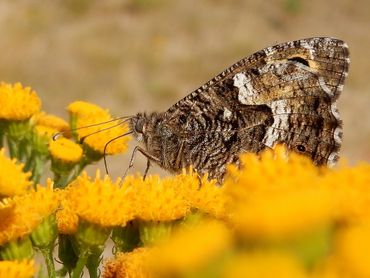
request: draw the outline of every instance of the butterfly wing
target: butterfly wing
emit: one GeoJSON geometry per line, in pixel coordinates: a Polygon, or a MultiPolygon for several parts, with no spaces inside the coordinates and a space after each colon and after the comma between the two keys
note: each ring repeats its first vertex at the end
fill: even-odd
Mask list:
{"type": "Polygon", "coordinates": [[[188,152],[192,152],[193,156],[187,158],[187,163],[198,165],[200,169],[206,168],[206,172],[218,167],[217,161],[222,164],[236,160],[235,156],[242,151],[257,152],[265,147],[272,147],[278,143],[284,143],[291,149],[304,153],[313,159],[316,164],[333,164],[337,161],[342,135],[341,122],[336,106],[336,101],[342,90],[349,66],[349,53],[347,45],[341,40],[324,37],[293,41],[269,47],[239,61],[187,96],[171,107],[166,113],[169,125],[178,128],[179,136],[188,140],[188,152]]]}

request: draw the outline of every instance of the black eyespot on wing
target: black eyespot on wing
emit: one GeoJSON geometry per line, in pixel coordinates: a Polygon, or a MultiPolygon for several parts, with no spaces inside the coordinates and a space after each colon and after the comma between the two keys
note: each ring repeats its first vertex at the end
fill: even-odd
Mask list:
{"type": "Polygon", "coordinates": [[[288,61],[294,61],[302,64],[309,67],[309,62],[303,58],[298,56],[295,57],[289,58],[288,57],[288,61]]]}
{"type": "Polygon", "coordinates": [[[306,147],[303,145],[297,145],[297,150],[300,152],[305,152],[306,151],[306,147]]]}

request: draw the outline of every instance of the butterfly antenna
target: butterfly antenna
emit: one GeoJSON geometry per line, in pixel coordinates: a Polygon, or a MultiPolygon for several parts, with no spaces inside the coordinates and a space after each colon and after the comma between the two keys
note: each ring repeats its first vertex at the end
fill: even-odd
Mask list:
{"type": "MultiPolygon", "coordinates": [[[[134,116],[122,116],[110,120],[94,124],[92,124],[76,128],[71,129],[64,131],[59,132],[53,135],[52,139],[55,141],[61,136],[72,133],[74,131],[93,127],[109,123],[122,120],[125,120],[116,125],[109,128],[111,128],[117,126],[125,122],[134,116]]],[[[104,130],[106,130],[105,128],[104,130]]],[[[87,136],[89,136],[88,134],[87,136]]]]}
{"type": "Polygon", "coordinates": [[[114,138],[113,138],[107,142],[104,146],[103,157],[104,163],[106,174],[110,174],[109,173],[107,165],[106,156],[107,155],[106,152],[108,145],[114,141],[122,137],[129,135],[133,133],[133,131],[128,131],[130,132],[127,132],[114,138]]]}
{"type": "Polygon", "coordinates": [[[113,125],[96,131],[86,135],[80,138],[79,143],[82,144],[85,140],[86,138],[98,133],[105,131],[110,129],[121,125],[128,121],[130,119],[125,119],[127,120],[124,120],[118,123],[113,125]]]}

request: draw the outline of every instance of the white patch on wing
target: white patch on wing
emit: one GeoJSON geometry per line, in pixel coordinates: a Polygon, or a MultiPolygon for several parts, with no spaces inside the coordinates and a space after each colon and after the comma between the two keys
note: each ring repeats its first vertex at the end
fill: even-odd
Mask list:
{"type": "Polygon", "coordinates": [[[266,146],[273,147],[277,142],[278,141],[283,141],[285,136],[284,135],[288,132],[289,124],[289,114],[281,114],[279,115],[274,115],[274,122],[271,127],[268,128],[264,137],[263,142],[266,146]]]}
{"type": "Polygon", "coordinates": [[[273,128],[269,127],[267,130],[267,131],[263,140],[263,143],[267,146],[272,148],[275,144],[275,143],[279,138],[279,134],[278,130],[277,130],[273,128]]]}
{"type": "Polygon", "coordinates": [[[342,128],[338,127],[337,127],[334,132],[334,139],[336,143],[340,145],[342,142],[342,128]]]}
{"type": "Polygon", "coordinates": [[[272,112],[274,115],[283,114],[291,113],[291,108],[288,104],[288,101],[283,99],[282,100],[278,100],[271,103],[271,108],[272,112]]]}
{"type": "Polygon", "coordinates": [[[309,56],[310,60],[314,60],[314,57],[315,51],[314,47],[307,42],[308,41],[302,40],[301,39],[301,43],[302,47],[303,47],[309,51],[310,57],[309,56]]]}
{"type": "Polygon", "coordinates": [[[333,92],[330,89],[325,83],[325,81],[323,77],[321,75],[318,79],[319,84],[321,88],[322,88],[324,92],[328,94],[329,96],[333,96],[333,92]]]}
{"type": "Polygon", "coordinates": [[[335,102],[331,104],[331,111],[334,117],[338,120],[340,120],[340,115],[338,109],[336,105],[336,102],[335,102]]]}
{"type": "Polygon", "coordinates": [[[336,153],[338,152],[333,152],[329,155],[328,159],[327,164],[330,168],[331,167],[335,166],[336,163],[339,158],[338,154],[336,153]]]}
{"type": "Polygon", "coordinates": [[[251,81],[250,77],[248,77],[243,73],[238,73],[233,77],[234,83],[233,85],[239,89],[238,100],[243,104],[251,104],[251,98],[256,95],[253,87],[250,82],[251,81]]]}
{"type": "Polygon", "coordinates": [[[232,112],[228,109],[225,107],[224,108],[223,118],[226,120],[229,120],[231,118],[232,114],[232,112]]]}

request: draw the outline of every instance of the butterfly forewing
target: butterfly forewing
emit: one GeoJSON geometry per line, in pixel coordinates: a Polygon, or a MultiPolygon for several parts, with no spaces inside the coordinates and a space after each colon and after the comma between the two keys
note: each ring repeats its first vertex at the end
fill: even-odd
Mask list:
{"type": "Polygon", "coordinates": [[[177,159],[179,167],[192,165],[201,173],[209,172],[212,177],[221,178],[225,171],[225,164],[238,161],[238,157],[241,152],[257,152],[267,147],[271,148],[278,143],[283,143],[293,150],[306,154],[313,159],[316,164],[334,164],[337,159],[342,137],[341,123],[335,102],[343,88],[344,79],[347,75],[349,66],[348,47],[343,41],[332,38],[312,38],[288,42],[267,48],[239,61],[171,107],[165,114],[164,123],[173,129],[180,140],[177,159]]]}

